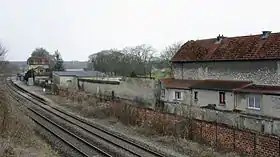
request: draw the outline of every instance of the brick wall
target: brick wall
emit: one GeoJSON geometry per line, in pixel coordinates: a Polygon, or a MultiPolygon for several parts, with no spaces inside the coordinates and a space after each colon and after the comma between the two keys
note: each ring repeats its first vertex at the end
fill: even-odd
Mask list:
{"type": "Polygon", "coordinates": [[[125,115],[128,111],[130,114],[132,109],[135,115],[130,115],[128,119],[120,119],[120,120],[125,122],[130,121],[129,119],[137,117],[134,121],[138,121],[137,125],[146,125],[155,130],[160,134],[168,135],[172,135],[182,137],[187,137],[195,141],[206,144],[210,146],[219,150],[234,151],[247,156],[264,157],[280,157],[280,139],[277,137],[270,136],[246,130],[243,130],[225,125],[213,122],[209,122],[201,120],[193,119],[185,119],[187,118],[169,114],[162,113],[150,109],[142,108],[130,105],[124,105],[120,102],[112,104],[116,108],[130,108],[125,110],[120,110],[123,112],[118,112],[118,117],[125,115]],[[189,128],[189,124],[191,124],[189,128]]]}

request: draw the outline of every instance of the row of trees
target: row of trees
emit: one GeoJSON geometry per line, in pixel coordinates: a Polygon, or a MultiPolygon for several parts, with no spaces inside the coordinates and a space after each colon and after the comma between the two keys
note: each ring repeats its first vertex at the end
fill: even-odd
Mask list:
{"type": "MultiPolygon", "coordinates": [[[[151,74],[153,68],[160,69],[166,68],[171,69],[170,60],[173,55],[178,51],[182,44],[183,43],[179,42],[168,46],[161,52],[159,57],[155,56],[156,50],[152,46],[144,44],[132,47],[126,47],[121,50],[113,49],[107,50],[103,50],[97,53],[93,54],[89,56],[89,61],[88,68],[107,73],[112,75],[131,76],[139,75],[142,76],[147,76],[151,74]]],[[[50,65],[50,71],[64,71],[63,60],[61,54],[56,50],[53,55],[49,53],[46,49],[42,48],[37,48],[32,52],[31,57],[42,57],[49,58],[53,61],[50,65]]],[[[8,51],[0,44],[0,58],[3,58],[8,51]]],[[[3,71],[3,67],[8,63],[1,60],[0,65],[0,72],[3,71]]]]}
{"type": "Polygon", "coordinates": [[[144,44],[132,47],[126,47],[121,50],[113,49],[107,50],[103,50],[97,53],[93,54],[89,56],[89,61],[88,68],[103,72],[109,74],[113,75],[130,76],[140,75],[141,76],[150,76],[153,68],[160,69],[167,68],[171,70],[170,60],[173,55],[178,51],[182,44],[183,43],[179,42],[168,46],[161,52],[159,57],[156,57],[156,50],[152,46],[144,44]]]}

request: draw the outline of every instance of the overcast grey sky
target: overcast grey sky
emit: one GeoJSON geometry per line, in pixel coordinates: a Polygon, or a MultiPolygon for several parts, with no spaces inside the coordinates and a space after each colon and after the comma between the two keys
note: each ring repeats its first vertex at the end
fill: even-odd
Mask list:
{"type": "Polygon", "coordinates": [[[87,60],[88,55],[103,49],[118,48],[120,49],[126,46],[133,46],[139,44],[150,44],[159,51],[165,46],[177,41],[186,41],[192,39],[194,40],[204,38],[216,37],[219,33],[228,36],[233,36],[253,34],[257,34],[264,30],[270,30],[274,32],[280,32],[280,19],[279,0],[206,0],[0,0],[1,4],[0,15],[0,40],[9,51],[7,59],[12,60],[26,60],[32,51],[37,47],[43,47],[52,52],[57,49],[61,52],[64,60],[87,60]]]}

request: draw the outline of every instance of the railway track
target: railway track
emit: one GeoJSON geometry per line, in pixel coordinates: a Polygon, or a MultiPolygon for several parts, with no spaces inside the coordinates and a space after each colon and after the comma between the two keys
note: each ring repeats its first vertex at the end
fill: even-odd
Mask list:
{"type": "MultiPolygon", "coordinates": [[[[60,109],[54,107],[50,105],[43,99],[21,88],[15,84],[11,81],[9,81],[8,84],[9,89],[15,93],[16,93],[42,110],[49,113],[65,122],[66,122],[92,136],[96,139],[100,140],[104,142],[109,146],[111,146],[125,152],[129,156],[158,157],[163,157],[164,155],[145,147],[137,144],[129,140],[125,139],[102,128],[96,126],[78,117],[68,113],[60,109]]],[[[79,138],[84,142],[84,145],[91,146],[93,150],[105,156],[116,156],[105,152],[108,151],[104,148],[94,147],[88,139],[84,139],[72,133],[73,136],[77,136],[76,139],[79,138]]],[[[35,110],[30,107],[28,109],[35,113],[39,116],[44,117],[39,113],[35,110]]],[[[51,120],[46,117],[43,118],[51,120]]],[[[71,133],[71,132],[69,130],[67,131],[71,133]]]]}
{"type": "MultiPolygon", "coordinates": [[[[35,110],[31,107],[25,104],[23,105],[28,108],[28,115],[35,123],[43,128],[62,141],[73,149],[79,154],[82,156],[90,157],[97,156],[104,156],[111,157],[111,155],[95,146],[78,136],[64,128],[62,126],[51,120],[37,111],[35,110]]],[[[7,87],[13,91],[9,91],[9,93],[15,100],[20,102],[21,103],[22,103],[21,99],[12,92],[15,91],[13,92],[17,91],[10,86],[7,87]]]]}

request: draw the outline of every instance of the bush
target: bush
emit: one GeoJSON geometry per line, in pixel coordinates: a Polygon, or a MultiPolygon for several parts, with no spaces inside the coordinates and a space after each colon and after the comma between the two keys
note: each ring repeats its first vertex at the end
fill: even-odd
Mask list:
{"type": "Polygon", "coordinates": [[[137,77],[136,73],[135,72],[134,70],[132,73],[131,71],[130,77],[137,77]]]}

